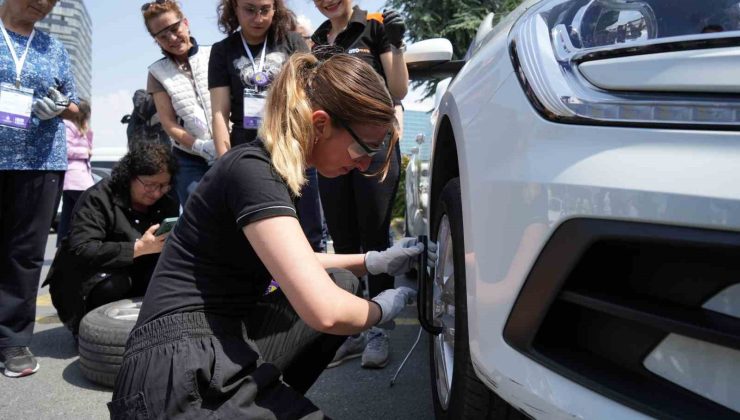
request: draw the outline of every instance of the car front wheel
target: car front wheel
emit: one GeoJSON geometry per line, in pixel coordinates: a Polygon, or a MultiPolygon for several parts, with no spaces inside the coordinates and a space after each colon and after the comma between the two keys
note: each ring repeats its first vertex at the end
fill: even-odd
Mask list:
{"type": "Polygon", "coordinates": [[[442,192],[435,211],[435,220],[432,226],[432,240],[437,243],[437,261],[431,285],[433,324],[443,330],[440,334],[432,337],[430,341],[430,362],[435,414],[437,419],[518,419],[523,418],[521,414],[485,386],[475,374],[470,357],[467,314],[462,208],[459,178],[454,178],[447,183],[442,192]]]}

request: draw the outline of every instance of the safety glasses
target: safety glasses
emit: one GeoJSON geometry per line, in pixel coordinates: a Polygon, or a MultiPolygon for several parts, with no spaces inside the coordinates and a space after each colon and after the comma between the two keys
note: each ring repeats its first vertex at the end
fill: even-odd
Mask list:
{"type": "Polygon", "coordinates": [[[389,129],[382,141],[377,147],[370,147],[367,142],[361,139],[351,128],[346,122],[339,118],[333,117],[338,123],[343,128],[348,132],[353,139],[355,141],[349,145],[347,150],[352,159],[357,159],[366,156],[372,157],[384,149],[390,140],[393,134],[393,131],[389,129]]]}

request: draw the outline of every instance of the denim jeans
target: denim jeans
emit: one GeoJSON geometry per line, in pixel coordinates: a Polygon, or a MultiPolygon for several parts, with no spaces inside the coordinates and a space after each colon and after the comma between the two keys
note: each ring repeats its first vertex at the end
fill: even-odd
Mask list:
{"type": "Polygon", "coordinates": [[[178,172],[175,177],[175,190],[181,205],[184,210],[187,199],[197,185],[200,180],[208,170],[209,166],[203,158],[190,154],[173,147],[173,153],[176,158],[179,167],[178,172]]]}

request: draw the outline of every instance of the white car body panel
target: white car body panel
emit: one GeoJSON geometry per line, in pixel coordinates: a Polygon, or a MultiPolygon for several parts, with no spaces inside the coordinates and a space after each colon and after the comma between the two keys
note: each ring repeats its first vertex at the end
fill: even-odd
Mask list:
{"type": "Polygon", "coordinates": [[[513,304],[536,257],[554,229],[568,218],[581,216],[738,230],[740,223],[729,220],[722,212],[694,214],[667,211],[672,199],[686,197],[702,200],[710,209],[714,201],[740,201],[737,164],[740,160],[740,136],[735,132],[570,125],[550,122],[539,115],[524,94],[509,57],[508,31],[516,16],[516,12],[491,32],[490,38],[464,67],[449,86],[439,104],[434,130],[435,143],[444,119],[449,121],[456,142],[463,209],[469,338],[473,365],[480,379],[499,395],[520,410],[536,418],[630,419],[648,418],[643,414],[580,385],[546,368],[509,346],[503,338],[503,331],[513,304]],[[553,198],[559,188],[567,188],[585,197],[601,196],[611,201],[629,203],[620,207],[560,195],[563,211],[549,212],[548,225],[515,225],[511,220],[532,212],[526,198],[537,193],[553,198]]]}

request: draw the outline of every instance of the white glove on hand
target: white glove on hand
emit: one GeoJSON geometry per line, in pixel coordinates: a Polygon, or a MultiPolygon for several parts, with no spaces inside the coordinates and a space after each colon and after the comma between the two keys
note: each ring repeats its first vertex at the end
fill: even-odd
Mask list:
{"type": "Polygon", "coordinates": [[[379,305],[382,313],[381,318],[376,325],[380,325],[389,322],[395,318],[407,304],[412,304],[418,292],[408,287],[397,287],[399,288],[385,290],[373,298],[371,300],[379,305]]]}
{"type": "Polygon", "coordinates": [[[205,159],[209,165],[212,165],[216,158],[216,153],[215,146],[213,140],[196,139],[191,147],[192,151],[196,153],[205,159]]]}
{"type": "Polygon", "coordinates": [[[415,263],[418,255],[424,251],[424,245],[418,242],[417,238],[407,237],[398,241],[390,248],[384,251],[370,251],[365,256],[365,265],[368,272],[374,275],[384,273],[394,276],[400,275],[409,271],[415,263]]]}
{"type": "Polygon", "coordinates": [[[33,111],[38,118],[42,120],[47,120],[55,117],[62,113],[69,105],[69,99],[63,94],[54,88],[50,88],[49,91],[48,96],[35,101],[33,105],[33,111]]]}

